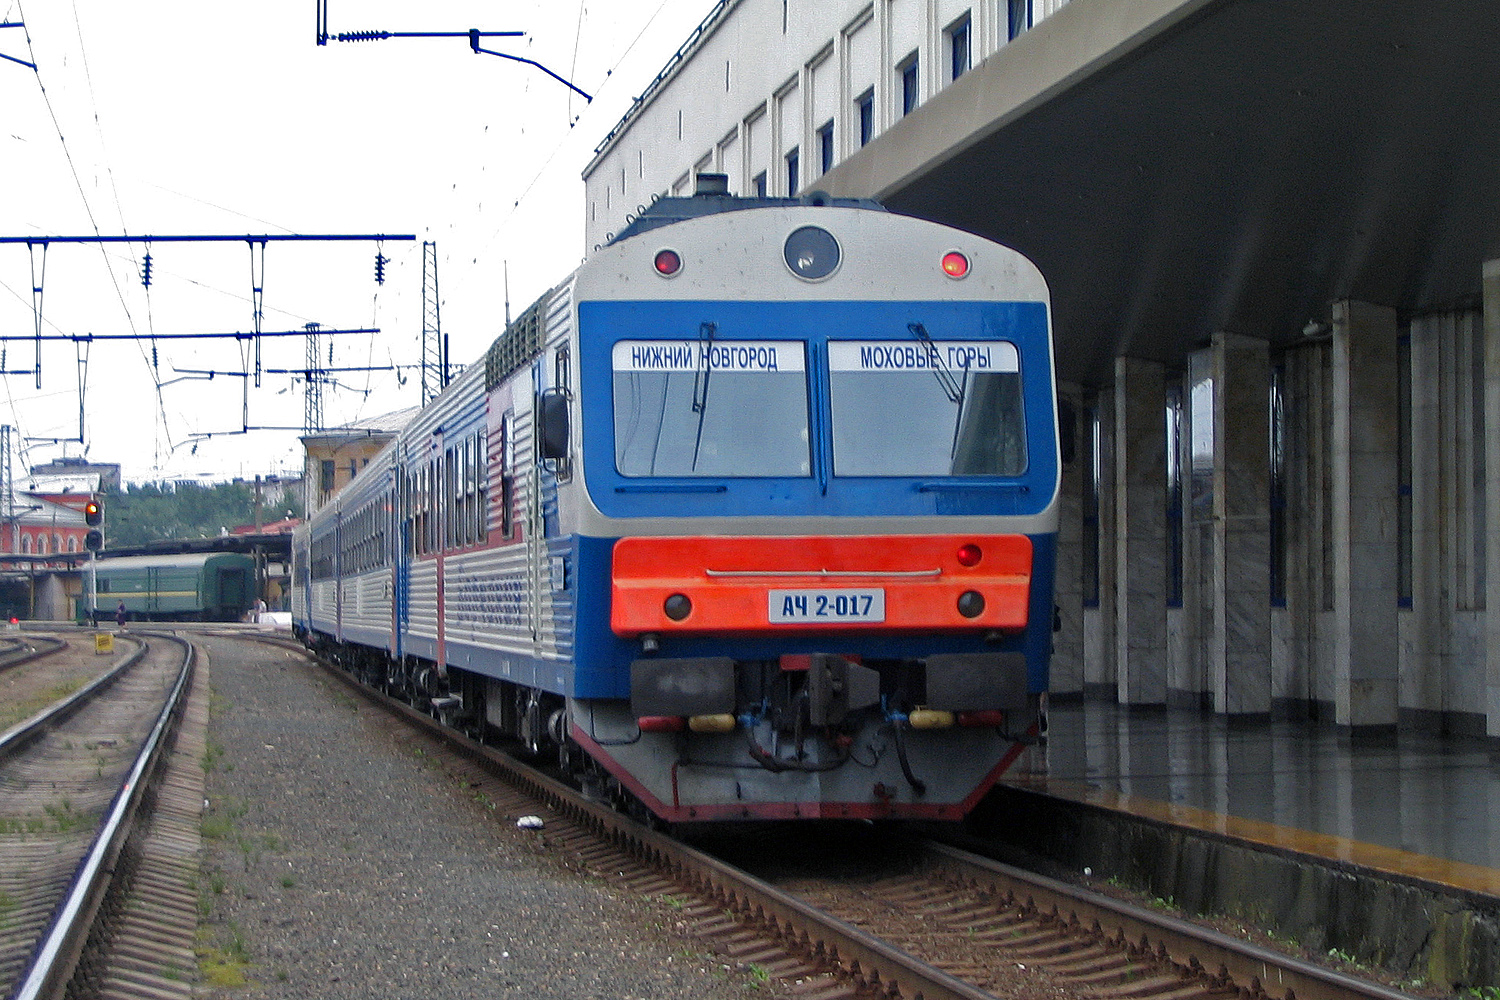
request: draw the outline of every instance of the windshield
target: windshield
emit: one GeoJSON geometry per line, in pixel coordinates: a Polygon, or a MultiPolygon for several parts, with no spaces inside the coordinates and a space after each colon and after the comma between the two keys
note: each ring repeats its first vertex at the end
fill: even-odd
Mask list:
{"type": "Polygon", "coordinates": [[[835,474],[841,476],[1020,476],[1027,466],[1019,354],[1012,343],[989,341],[934,341],[916,324],[912,341],[845,341],[828,343],[835,474]]]}
{"type": "Polygon", "coordinates": [[[810,475],[807,386],[804,344],[800,342],[774,341],[714,340],[714,325],[704,323],[697,340],[618,341],[612,348],[616,466],[621,476],[805,477],[810,475]]]}

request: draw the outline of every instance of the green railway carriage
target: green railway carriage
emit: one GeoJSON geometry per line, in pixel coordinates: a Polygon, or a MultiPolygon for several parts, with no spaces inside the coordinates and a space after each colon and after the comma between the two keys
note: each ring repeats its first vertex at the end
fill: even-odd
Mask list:
{"type": "Polygon", "coordinates": [[[192,553],[175,555],[133,556],[99,560],[97,564],[97,616],[101,619],[112,618],[122,602],[129,620],[237,621],[255,601],[253,558],[242,553],[192,553]]]}

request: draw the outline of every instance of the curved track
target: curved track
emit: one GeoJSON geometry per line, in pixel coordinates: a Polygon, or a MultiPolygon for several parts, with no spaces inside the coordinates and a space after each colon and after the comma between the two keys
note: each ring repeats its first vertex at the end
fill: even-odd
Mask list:
{"type": "Polygon", "coordinates": [[[67,648],[68,642],[55,636],[43,635],[21,634],[0,638],[0,672],[42,658],[67,648]]]}
{"type": "Polygon", "coordinates": [[[0,888],[7,903],[6,919],[0,923],[0,984],[5,994],[24,998],[55,995],[67,981],[145,791],[154,765],[161,759],[171,723],[176,718],[192,668],[191,646],[179,640],[152,636],[152,642],[136,641],[98,678],[0,737],[0,888]]]}
{"type": "Polygon", "coordinates": [[[588,868],[639,893],[667,898],[682,913],[681,923],[733,958],[771,976],[793,980],[799,994],[827,999],[858,994],[978,1000],[1004,988],[1003,972],[1026,966],[1046,968],[1050,985],[1063,996],[1193,1000],[1231,996],[1301,1000],[1399,1000],[1407,995],[1232,938],[1199,926],[934,843],[913,841],[905,852],[906,868],[870,881],[831,876],[778,887],[718,858],[648,829],[506,755],[472,742],[412,708],[361,686],[341,669],[324,667],[353,691],[403,719],[447,752],[447,767],[508,813],[534,812],[543,820],[545,841],[572,851],[588,868]]]}

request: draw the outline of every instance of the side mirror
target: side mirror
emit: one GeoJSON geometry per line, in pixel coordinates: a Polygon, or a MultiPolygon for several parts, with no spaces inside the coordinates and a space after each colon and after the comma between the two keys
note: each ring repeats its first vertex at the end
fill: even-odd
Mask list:
{"type": "Polygon", "coordinates": [[[542,393],[540,404],[541,428],[541,455],[544,460],[560,460],[568,458],[570,433],[568,397],[563,389],[548,389],[542,393]]]}

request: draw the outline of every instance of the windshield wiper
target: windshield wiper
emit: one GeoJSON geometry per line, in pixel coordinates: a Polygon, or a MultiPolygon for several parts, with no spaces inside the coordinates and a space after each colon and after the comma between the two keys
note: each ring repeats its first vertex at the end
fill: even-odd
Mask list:
{"type": "Polygon", "coordinates": [[[964,404],[969,374],[967,366],[963,371],[962,382],[959,388],[958,398],[952,400],[957,404],[955,410],[955,421],[950,452],[950,461],[956,459],[958,451],[964,416],[964,404]]]}
{"type": "Polygon", "coordinates": [[[717,328],[714,322],[702,322],[699,329],[698,350],[695,367],[695,376],[691,408],[698,416],[692,464],[691,468],[696,471],[701,444],[709,387],[709,379],[711,372],[711,354],[714,336],[717,328]]]}
{"type": "Polygon", "coordinates": [[[943,363],[937,347],[922,323],[908,323],[909,332],[929,349],[929,356],[934,363],[932,370],[949,401],[957,404],[961,403],[963,396],[963,389],[943,363]]]}

